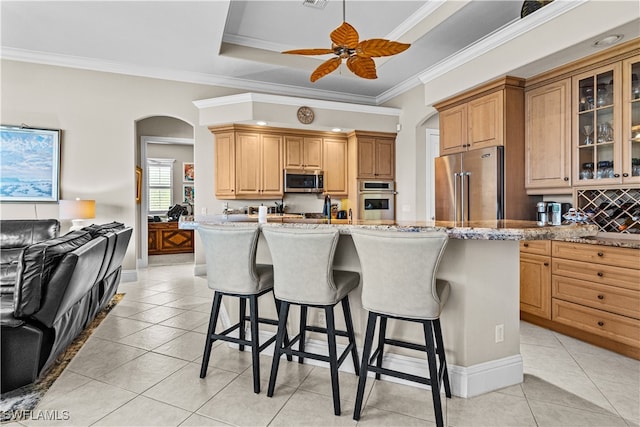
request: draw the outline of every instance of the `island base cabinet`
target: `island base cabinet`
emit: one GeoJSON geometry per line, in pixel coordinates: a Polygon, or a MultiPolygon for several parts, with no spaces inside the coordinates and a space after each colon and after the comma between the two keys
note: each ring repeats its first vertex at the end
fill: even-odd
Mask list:
{"type": "Polygon", "coordinates": [[[536,315],[546,319],[551,319],[551,290],[550,281],[551,273],[549,261],[551,257],[522,253],[520,257],[520,310],[536,315]]]}

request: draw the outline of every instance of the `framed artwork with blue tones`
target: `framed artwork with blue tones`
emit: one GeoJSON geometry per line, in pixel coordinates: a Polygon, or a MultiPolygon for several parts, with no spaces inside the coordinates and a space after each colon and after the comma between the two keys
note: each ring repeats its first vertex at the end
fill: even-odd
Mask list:
{"type": "Polygon", "coordinates": [[[11,126],[1,125],[0,130],[0,202],[57,202],[59,198],[60,144],[60,130],[42,129],[19,126],[11,126]]]}

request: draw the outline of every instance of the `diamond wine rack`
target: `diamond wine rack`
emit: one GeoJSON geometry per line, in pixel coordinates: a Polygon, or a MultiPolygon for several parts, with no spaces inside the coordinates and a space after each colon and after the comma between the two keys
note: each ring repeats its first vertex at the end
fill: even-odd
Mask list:
{"type": "Polygon", "coordinates": [[[578,211],[590,217],[589,222],[598,225],[600,232],[619,233],[640,234],[640,188],[635,188],[631,189],[592,189],[576,190],[576,203],[578,211]]]}

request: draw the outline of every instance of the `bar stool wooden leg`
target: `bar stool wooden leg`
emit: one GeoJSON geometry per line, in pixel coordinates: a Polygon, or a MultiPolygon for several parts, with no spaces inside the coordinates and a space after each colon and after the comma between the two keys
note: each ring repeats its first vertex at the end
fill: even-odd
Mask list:
{"type": "Polygon", "coordinates": [[[341,300],[347,331],[349,342],[352,347],[351,352],[352,357],[354,366],[355,375],[358,376],[360,369],[355,338],[355,334],[353,326],[348,295],[341,300]]]}
{"type": "MultiPolygon", "coordinates": [[[[384,344],[386,333],[387,318],[381,315],[380,320],[379,334],[378,341],[378,348],[377,365],[380,369],[382,367],[384,344]]],[[[380,380],[381,376],[380,372],[376,372],[375,376],[376,380],[380,380]]]]}
{"type": "Polygon", "coordinates": [[[446,361],[445,351],[443,341],[440,320],[436,318],[433,323],[437,348],[436,351],[439,357],[440,365],[443,370],[443,379],[446,397],[451,399],[451,391],[450,386],[447,366],[446,361]]]}
{"type": "Polygon", "coordinates": [[[290,307],[290,303],[285,301],[281,301],[280,313],[279,317],[278,328],[275,345],[275,349],[272,363],[272,367],[270,377],[267,394],[268,397],[272,397],[274,392],[275,384],[279,365],[280,357],[283,351],[282,350],[284,340],[286,333],[286,325],[290,307]]]}
{"type": "MultiPolygon", "coordinates": [[[[280,301],[274,296],[276,295],[272,293],[274,300],[276,311],[279,319],[280,309],[280,301]]],[[[289,340],[288,334],[285,330],[285,335],[284,342],[285,346],[289,346],[290,341],[289,340]]],[[[286,355],[288,361],[292,361],[292,355],[287,353],[287,357],[286,355]]]]}
{"type": "MultiPolygon", "coordinates": [[[[300,352],[304,352],[305,350],[306,331],[307,319],[307,306],[302,305],[304,306],[300,306],[300,311],[299,334],[299,346],[298,348],[300,352]]],[[[298,363],[302,364],[304,360],[304,356],[298,356],[298,363]]]]}
{"type": "Polygon", "coordinates": [[[222,294],[216,291],[214,294],[214,296],[206,340],[205,344],[205,348],[201,367],[200,378],[205,378],[210,358],[211,350],[213,342],[211,336],[215,331],[216,326],[222,298],[222,294]]]}
{"type": "Polygon", "coordinates": [[[426,320],[423,324],[427,350],[427,354],[430,376],[430,383],[433,401],[435,415],[437,427],[443,427],[444,425],[443,418],[440,395],[440,383],[438,374],[438,370],[436,362],[436,357],[432,325],[432,321],[426,320]]]}
{"type": "Polygon", "coordinates": [[[333,306],[325,306],[325,311],[327,326],[327,334],[331,376],[334,410],[334,414],[337,416],[341,415],[340,400],[339,381],[337,352],[335,323],[333,306]]]}
{"type": "Polygon", "coordinates": [[[365,335],[363,352],[357,391],[353,419],[357,421],[360,419],[367,376],[369,363],[368,362],[371,355],[372,348],[375,329],[377,321],[377,316],[374,312],[369,312],[366,331],[365,335]]]}
{"type": "Polygon", "coordinates": [[[259,336],[258,298],[256,295],[252,295],[249,297],[250,309],[251,341],[252,364],[254,389],[254,393],[260,393],[260,376],[259,353],[260,353],[259,336]]]}
{"type": "MultiPolygon", "coordinates": [[[[239,339],[245,340],[245,328],[246,308],[246,302],[245,298],[241,297],[239,299],[239,339]]],[[[245,346],[243,344],[239,344],[239,351],[244,351],[245,346]]]]}

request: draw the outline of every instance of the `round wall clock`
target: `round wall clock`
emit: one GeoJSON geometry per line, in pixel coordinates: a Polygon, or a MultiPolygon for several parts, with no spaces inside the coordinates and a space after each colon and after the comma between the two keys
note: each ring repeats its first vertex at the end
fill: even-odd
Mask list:
{"type": "Polygon", "coordinates": [[[298,109],[297,113],[297,117],[299,121],[303,124],[309,124],[313,122],[314,118],[314,113],[312,109],[308,107],[304,106],[303,106],[298,109]]]}

